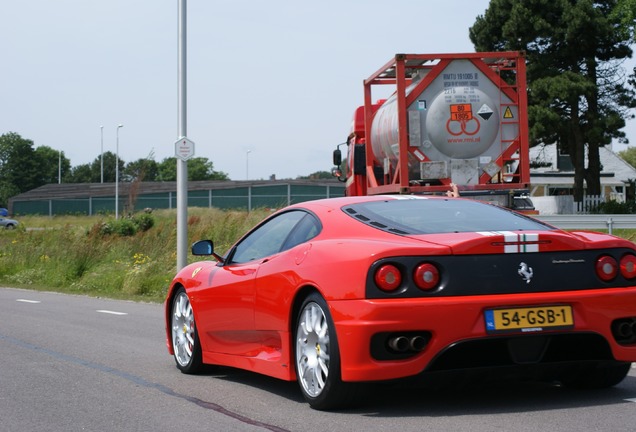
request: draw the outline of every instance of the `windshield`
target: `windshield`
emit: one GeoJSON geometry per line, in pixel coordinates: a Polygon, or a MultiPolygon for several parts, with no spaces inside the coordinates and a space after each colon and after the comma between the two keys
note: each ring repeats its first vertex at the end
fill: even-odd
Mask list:
{"type": "Polygon", "coordinates": [[[376,201],[359,203],[343,207],[344,212],[359,221],[379,229],[401,235],[464,232],[537,230],[546,231],[554,228],[514,212],[492,205],[476,201],[460,199],[438,199],[414,198],[412,199],[390,199],[383,201],[376,201]]]}

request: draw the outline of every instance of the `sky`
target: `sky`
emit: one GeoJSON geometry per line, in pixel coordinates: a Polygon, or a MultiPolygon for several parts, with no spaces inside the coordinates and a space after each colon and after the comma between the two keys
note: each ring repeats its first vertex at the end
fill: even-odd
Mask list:
{"type": "MultiPolygon", "coordinates": [[[[435,1],[431,0],[323,0],[319,2],[292,0],[187,0],[187,136],[195,145],[195,156],[212,160],[215,170],[227,173],[231,180],[286,179],[332,169],[332,150],[348,136],[354,109],[363,103],[363,81],[399,53],[456,53],[475,52],[467,31],[488,6],[488,0],[435,1]]],[[[175,142],[178,138],[178,0],[19,0],[0,4],[0,135],[12,131],[34,142],[34,147],[45,146],[62,151],[74,166],[93,162],[104,151],[116,152],[119,123],[119,157],[127,162],[150,157],[158,162],[175,155],[175,142]]]]}

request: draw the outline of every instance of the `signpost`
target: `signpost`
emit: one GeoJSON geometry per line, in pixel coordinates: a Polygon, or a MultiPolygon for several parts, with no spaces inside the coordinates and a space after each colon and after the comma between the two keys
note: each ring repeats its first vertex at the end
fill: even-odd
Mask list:
{"type": "Polygon", "coordinates": [[[188,202],[187,195],[188,191],[187,178],[187,161],[194,153],[194,143],[187,139],[187,81],[186,40],[187,30],[186,19],[187,4],[186,0],[178,0],[178,119],[178,136],[180,137],[175,146],[175,150],[177,158],[177,206],[177,272],[187,265],[187,245],[188,241],[187,228],[187,206],[188,202]]]}
{"type": "Polygon", "coordinates": [[[175,143],[175,156],[182,161],[186,161],[190,159],[194,156],[195,150],[195,144],[191,140],[186,137],[180,137],[175,143]]]}

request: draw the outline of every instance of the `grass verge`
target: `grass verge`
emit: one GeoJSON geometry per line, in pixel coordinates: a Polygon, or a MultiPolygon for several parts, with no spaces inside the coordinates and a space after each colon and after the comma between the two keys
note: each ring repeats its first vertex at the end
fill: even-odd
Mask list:
{"type": "MultiPolygon", "coordinates": [[[[153,213],[151,227],[131,233],[129,223],[116,223],[111,219],[101,216],[21,217],[20,228],[13,230],[0,230],[0,283],[10,286],[103,297],[158,302],[163,301],[169,284],[176,271],[176,210],[161,210],[153,213]]],[[[239,236],[269,214],[268,210],[258,210],[250,212],[191,208],[188,217],[189,242],[205,238],[214,239],[216,251],[224,252],[237,240],[239,236]]],[[[189,256],[189,262],[196,261],[195,257],[189,256]]]]}

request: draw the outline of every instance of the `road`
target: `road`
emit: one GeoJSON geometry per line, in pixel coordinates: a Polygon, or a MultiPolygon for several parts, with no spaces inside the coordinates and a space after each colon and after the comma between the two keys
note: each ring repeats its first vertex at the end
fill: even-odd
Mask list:
{"type": "Polygon", "coordinates": [[[0,288],[0,432],[40,431],[280,431],[322,431],[345,432],[397,430],[401,432],[428,430],[433,431],[605,431],[632,430],[636,422],[636,369],[617,387],[600,391],[573,391],[555,385],[535,383],[506,383],[453,387],[438,391],[405,385],[398,386],[378,385],[370,387],[368,400],[360,407],[340,412],[321,412],[310,409],[303,400],[295,383],[289,383],[230,368],[213,368],[203,376],[186,376],[177,370],[165,347],[161,305],[111,300],[7,288],[0,288]]]}

